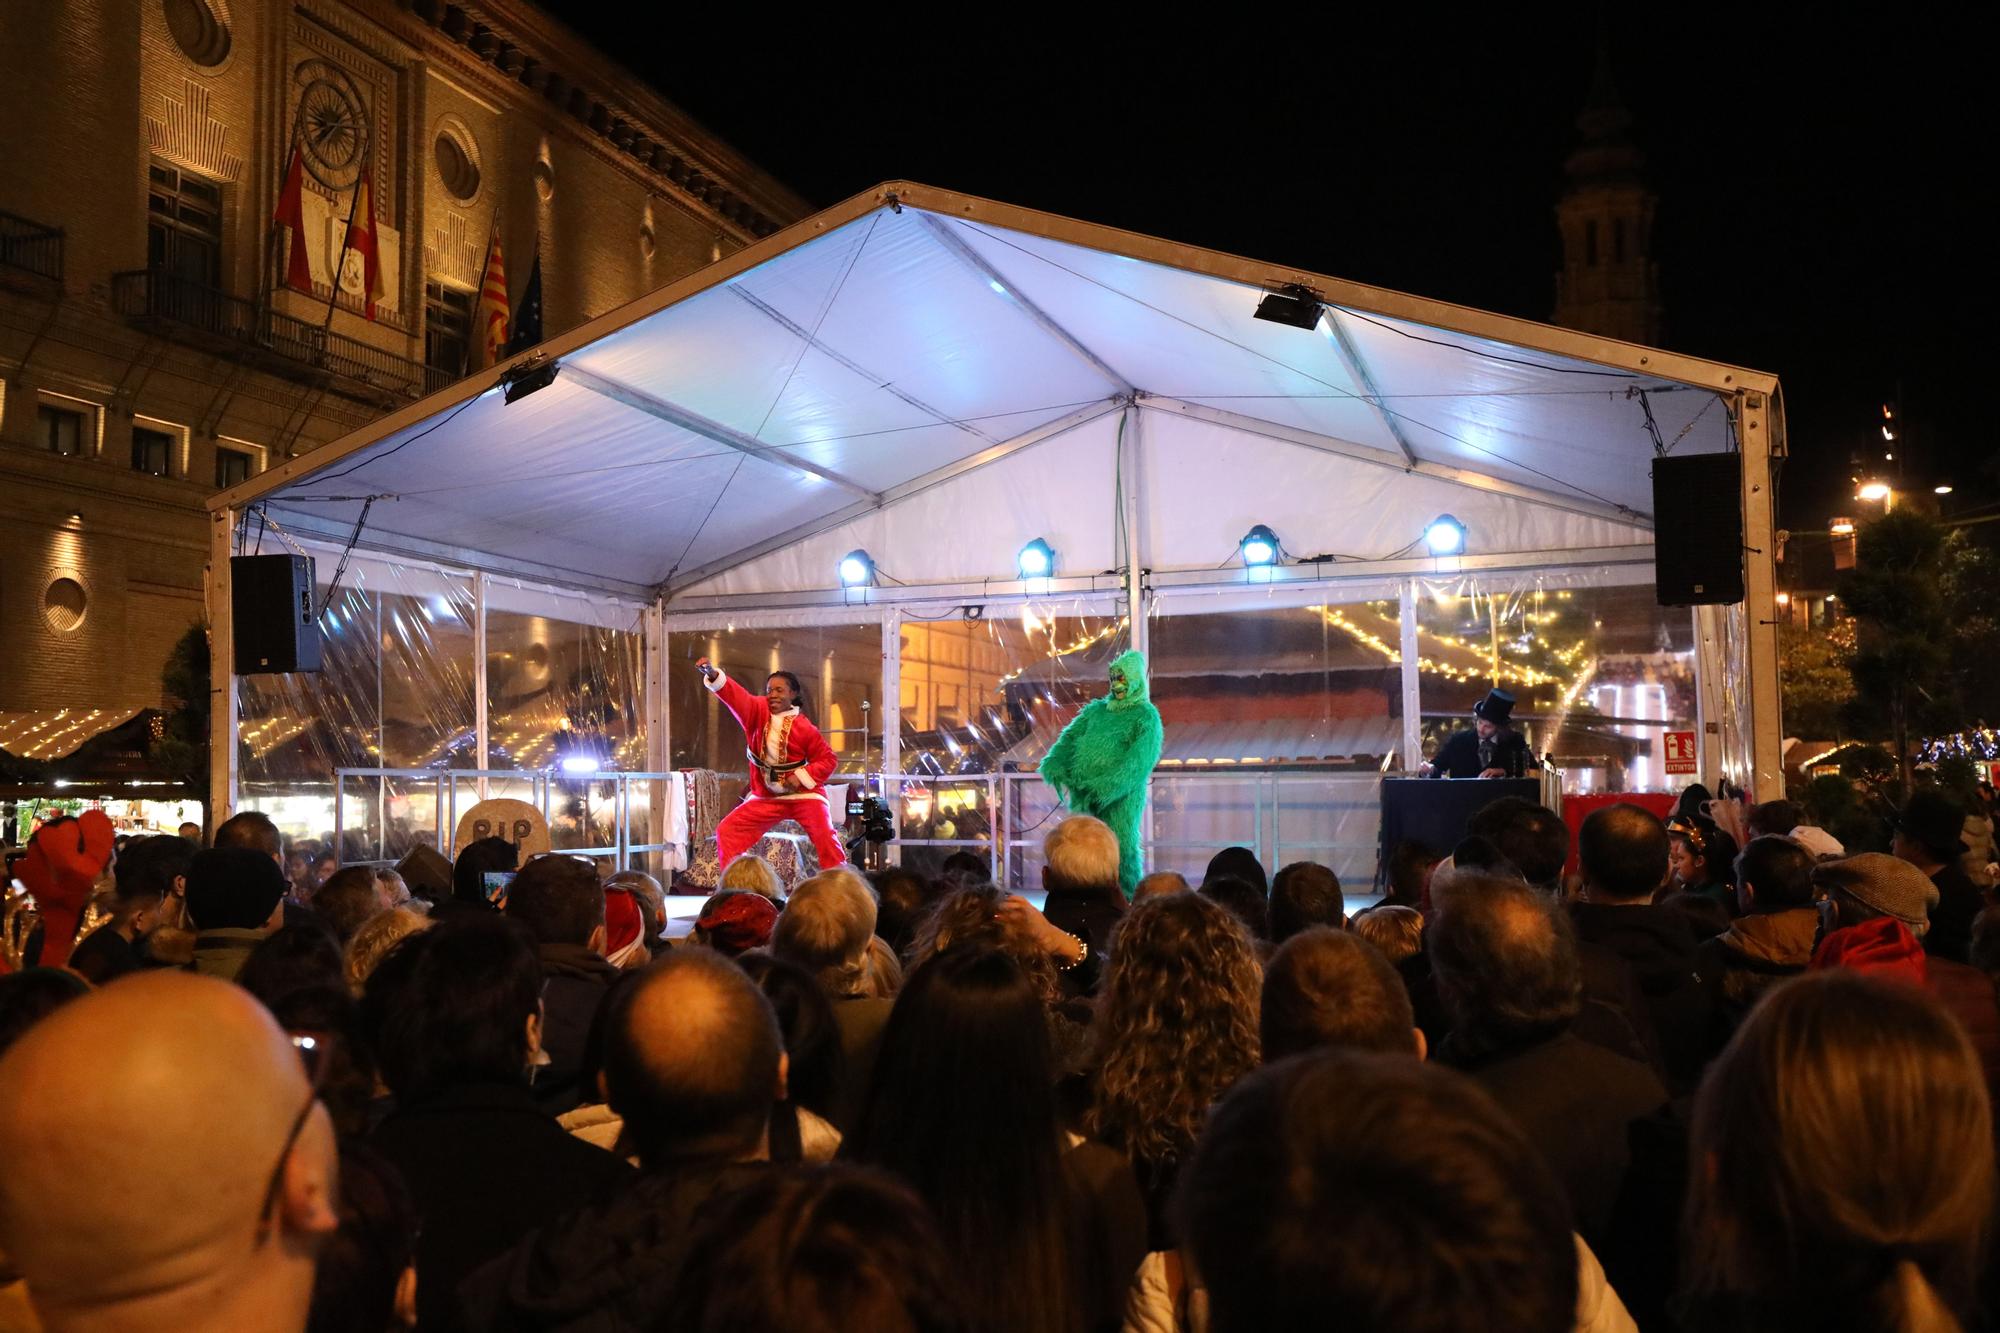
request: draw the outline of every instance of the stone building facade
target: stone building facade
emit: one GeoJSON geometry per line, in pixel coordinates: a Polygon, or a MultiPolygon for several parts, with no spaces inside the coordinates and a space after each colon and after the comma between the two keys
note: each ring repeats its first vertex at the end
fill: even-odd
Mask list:
{"type": "Polygon", "coordinates": [[[549,337],[736,250],[807,213],[808,205],[646,86],[523,0],[91,0],[0,7],[0,508],[0,716],[98,710],[108,719],[161,703],[160,671],[174,641],[201,616],[208,494],[337,438],[482,364],[472,319],[495,228],[516,307],[538,247],[549,337]],[[375,194],[385,290],[372,321],[363,314],[357,261],[340,243],[363,169],[375,194]],[[294,142],[301,144],[310,293],[284,287],[286,247],[271,225],[294,142]]]}
{"type": "Polygon", "coordinates": [[[1645,180],[1643,156],[1630,137],[1633,120],[1614,87],[1608,50],[1600,47],[1587,104],[1575,121],[1582,139],[1565,163],[1565,187],[1555,210],[1562,243],[1562,267],[1556,277],[1556,300],[1551,322],[1569,328],[1651,346],[1660,345],[1662,312],[1658,268],[1651,245],[1658,199],[1645,180]]]}

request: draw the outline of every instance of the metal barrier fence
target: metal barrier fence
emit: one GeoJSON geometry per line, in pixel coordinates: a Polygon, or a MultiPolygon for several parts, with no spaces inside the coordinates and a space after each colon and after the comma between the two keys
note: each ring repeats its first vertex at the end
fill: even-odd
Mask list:
{"type": "Polygon", "coordinates": [[[656,805],[663,802],[672,774],[611,772],[575,776],[557,771],[392,769],[342,768],[334,773],[332,822],[335,847],[344,863],[393,863],[418,844],[428,842],[449,857],[458,850],[451,844],[462,812],[481,799],[506,798],[524,801],[540,812],[548,826],[553,850],[612,859],[616,870],[631,867],[635,859],[649,863],[678,845],[653,836],[663,823],[655,817],[656,805]],[[347,855],[357,835],[364,856],[347,855]],[[358,829],[350,821],[350,813],[364,815],[358,829]],[[403,813],[391,815],[392,804],[403,813]]]}

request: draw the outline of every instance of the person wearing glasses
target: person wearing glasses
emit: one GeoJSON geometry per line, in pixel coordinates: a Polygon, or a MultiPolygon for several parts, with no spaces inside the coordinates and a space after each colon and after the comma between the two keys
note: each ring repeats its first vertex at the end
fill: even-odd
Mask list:
{"type": "Polygon", "coordinates": [[[89,1328],[296,1330],[305,1325],[319,1247],[339,1224],[335,1134],[307,1062],[315,1055],[310,1039],[290,1039],[258,1001],[233,984],[176,970],[135,975],[70,1003],[43,1020],[0,1059],[0,1089],[35,1089],[35,1096],[0,1095],[0,1249],[24,1281],[33,1312],[50,1332],[89,1328]],[[107,1151],[107,1131],[115,1134],[118,1152],[107,1151]]]}

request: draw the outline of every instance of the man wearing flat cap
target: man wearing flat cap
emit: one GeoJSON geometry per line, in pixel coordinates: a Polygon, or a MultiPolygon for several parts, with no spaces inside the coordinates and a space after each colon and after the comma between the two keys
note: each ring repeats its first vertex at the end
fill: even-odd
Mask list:
{"type": "Polygon", "coordinates": [[[1475,720],[1473,728],[1456,732],[1444,742],[1427,768],[1427,775],[1433,778],[1492,778],[1525,776],[1533,762],[1525,739],[1511,727],[1511,712],[1516,702],[1514,695],[1495,688],[1472,710],[1475,720]]]}
{"type": "Polygon", "coordinates": [[[1968,962],[1972,923],[1984,903],[1980,889],[1965,872],[1961,859],[1967,848],[1961,837],[1966,814],[1959,801],[1939,789],[1927,788],[1916,790],[1894,822],[1893,855],[1922,871],[1935,887],[1937,898],[1930,915],[1930,930],[1923,938],[1927,955],[1968,962]]]}

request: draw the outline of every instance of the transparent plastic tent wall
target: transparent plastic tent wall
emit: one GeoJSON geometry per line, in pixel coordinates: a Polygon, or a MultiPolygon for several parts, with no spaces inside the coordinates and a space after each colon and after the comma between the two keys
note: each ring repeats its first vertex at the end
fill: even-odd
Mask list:
{"type": "Polygon", "coordinates": [[[974,848],[1012,885],[1037,883],[1040,837],[1056,814],[1033,764],[1125,646],[1147,650],[1168,737],[1148,816],[1151,865],[1196,873],[1216,847],[1244,843],[1270,864],[1322,859],[1352,885],[1374,880],[1380,781],[1411,768],[1494,685],[1516,693],[1531,741],[1575,792],[1667,790],[1666,733],[1696,732],[1703,778],[1728,774],[1766,794],[1778,780],[1774,639],[1744,605],[1676,611],[1655,604],[1648,468],[1659,452],[1743,452],[1745,513],[1751,607],[1771,597],[1768,454],[1783,441],[1774,378],[1319,278],[1323,320],[1308,330],[1253,319],[1257,299],[1296,273],[924,187],[881,186],[546,345],[555,381],[509,403],[503,366],[216,499],[210,599],[228,641],[227,554],[295,549],[315,555],[325,600],[326,671],[237,680],[234,747],[218,709],[218,801],[268,809],[295,835],[342,835],[349,858],[391,859],[421,841],[449,844],[457,815],[478,795],[517,795],[545,806],[556,845],[660,869],[679,863],[680,796],[650,773],[743,771],[741,736],[695,679],[701,655],[753,681],[779,666],[797,673],[850,781],[875,780],[892,800],[905,864],[974,848]],[[1442,514],[1464,524],[1463,552],[1430,556],[1422,534],[1442,514]],[[1238,547],[1258,524],[1275,535],[1279,563],[1246,569],[1238,547]],[[857,549],[874,560],[874,585],[842,589],[835,569],[857,549]],[[1037,540],[1054,556],[1048,576],[1024,582],[1016,554],[1037,540]]]}

